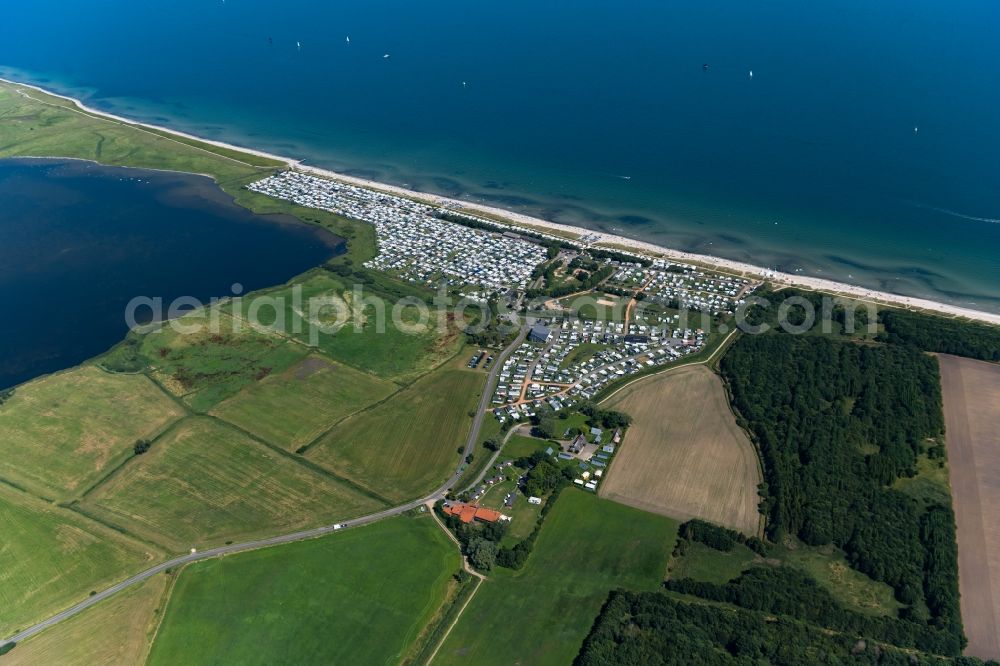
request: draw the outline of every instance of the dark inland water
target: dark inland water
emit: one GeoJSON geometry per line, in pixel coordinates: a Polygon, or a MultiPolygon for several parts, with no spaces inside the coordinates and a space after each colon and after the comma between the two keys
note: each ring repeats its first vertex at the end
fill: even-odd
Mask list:
{"type": "Polygon", "coordinates": [[[54,160],[0,160],[0,302],[4,308],[0,322],[0,388],[12,386],[43,374],[71,367],[104,351],[123,339],[128,330],[124,315],[127,303],[136,296],[161,297],[165,304],[180,296],[191,296],[205,302],[212,297],[230,296],[234,282],[242,284],[244,292],[281,283],[339,253],[343,240],[327,231],[306,225],[289,216],[259,216],[237,205],[207,177],[183,174],[100,166],[85,162],[54,160]]]}

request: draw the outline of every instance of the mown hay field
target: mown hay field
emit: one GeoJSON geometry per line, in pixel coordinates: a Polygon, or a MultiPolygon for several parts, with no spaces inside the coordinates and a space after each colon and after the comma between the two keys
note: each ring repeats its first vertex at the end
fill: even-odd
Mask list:
{"type": "Polygon", "coordinates": [[[184,414],[183,410],[144,375],[112,375],[92,366],[83,366],[70,371],[47,376],[18,387],[13,396],[0,406],[0,478],[42,497],[56,500],[77,496],[133,454],[135,440],[151,438],[184,414]]]}
{"type": "Polygon", "coordinates": [[[3,531],[0,543],[0,638],[4,638],[85,598],[91,590],[99,590],[162,557],[157,551],[86,519],[70,510],[53,505],[0,484],[0,525],[3,531]]]}
{"type": "Polygon", "coordinates": [[[465,368],[467,355],[461,353],[457,358],[428,374],[388,400],[344,420],[319,440],[306,454],[309,459],[395,502],[412,499],[432,490],[453,472],[459,461],[458,449],[464,445],[472,420],[469,414],[476,406],[485,382],[485,373],[465,368]]]}
{"type": "Polygon", "coordinates": [[[382,664],[399,663],[444,601],[451,577],[462,567],[458,550],[429,515],[417,517],[403,516],[309,540],[196,563],[181,572],[150,655],[149,664],[382,664]]]}
{"type": "Polygon", "coordinates": [[[276,445],[292,451],[310,442],[331,426],[349,415],[385,398],[399,389],[398,385],[330,360],[320,355],[312,355],[279,374],[270,376],[246,388],[214,409],[212,414],[237,425],[276,445]]]}
{"type": "Polygon", "coordinates": [[[384,503],[257,442],[230,426],[209,417],[191,417],[160,437],[148,452],[136,458],[87,496],[80,506],[87,513],[169,548],[174,552],[287,532],[334,522],[385,508],[384,503]]]}
{"type": "Polygon", "coordinates": [[[39,664],[58,664],[62,666],[92,666],[96,664],[144,664],[165,599],[166,588],[171,581],[170,574],[160,574],[127,589],[17,645],[16,649],[3,657],[3,666],[33,666],[39,664]]]}
{"type": "Polygon", "coordinates": [[[969,644],[965,653],[987,659],[1000,659],[1000,522],[997,518],[1000,513],[1000,365],[941,354],[940,364],[953,505],[956,514],[961,614],[969,644]]]}
{"type": "Polygon", "coordinates": [[[703,365],[692,365],[637,381],[613,396],[604,406],[632,415],[633,421],[599,491],[603,497],[682,520],[697,517],[753,535],[757,533],[759,521],[757,488],[761,478],[755,449],[745,433],[736,423],[720,378],[703,365]]]}

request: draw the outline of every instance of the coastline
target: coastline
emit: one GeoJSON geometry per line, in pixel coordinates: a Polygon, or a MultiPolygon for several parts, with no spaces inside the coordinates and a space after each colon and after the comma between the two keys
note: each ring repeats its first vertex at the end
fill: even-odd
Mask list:
{"type": "MultiPolygon", "coordinates": [[[[423,202],[436,206],[482,214],[515,226],[540,229],[571,238],[588,237],[587,245],[606,248],[619,248],[649,256],[702,265],[721,271],[769,281],[777,284],[840,295],[860,301],[926,311],[938,314],[1000,325],[1000,315],[932,300],[880,291],[823,278],[777,272],[760,266],[713,256],[676,250],[621,235],[558,223],[492,206],[417,191],[302,164],[300,160],[241,146],[204,138],[166,127],[133,120],[89,107],[79,100],[41,87],[0,77],[0,81],[22,89],[34,90],[45,95],[70,102],[77,111],[95,117],[196,142],[205,145],[274,161],[304,173],[423,202]]],[[[236,158],[222,155],[237,162],[236,158]]]]}

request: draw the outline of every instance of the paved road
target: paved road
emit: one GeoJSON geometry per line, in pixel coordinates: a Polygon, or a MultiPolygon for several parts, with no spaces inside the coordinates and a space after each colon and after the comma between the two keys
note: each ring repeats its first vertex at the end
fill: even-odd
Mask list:
{"type": "MultiPolygon", "coordinates": [[[[489,413],[493,394],[493,388],[504,363],[510,354],[523,343],[530,329],[530,325],[524,325],[515,340],[496,356],[488,376],[465,446],[463,458],[472,452],[479,435],[484,417],[489,413]]],[[[452,483],[457,482],[462,473],[457,471],[452,483]]]]}
{"type": "Polygon", "coordinates": [[[487,378],[480,403],[466,442],[462,461],[453,475],[441,486],[428,496],[397,506],[364,516],[347,520],[340,523],[242,543],[232,544],[184,555],[164,562],[124,580],[91,596],[71,607],[0,642],[0,646],[13,642],[20,642],[65,620],[131,586],[164,571],[193,562],[265,547],[289,543],[322,536],[341,529],[357,527],[404,513],[428,503],[432,503],[443,497],[461,478],[464,459],[473,450],[492,397],[492,386],[504,361],[523,341],[529,329],[525,326],[514,341],[497,356],[487,378]]]}

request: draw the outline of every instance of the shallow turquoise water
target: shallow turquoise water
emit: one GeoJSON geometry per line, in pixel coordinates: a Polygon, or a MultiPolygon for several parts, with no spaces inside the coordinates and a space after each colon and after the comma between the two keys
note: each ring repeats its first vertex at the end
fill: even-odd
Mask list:
{"type": "Polygon", "coordinates": [[[297,0],[152,0],[148,2],[39,0],[6,9],[0,60],[7,73],[86,98],[95,107],[297,157],[319,165],[621,233],[677,247],[1000,312],[1000,151],[998,3],[967,0],[955,2],[842,0],[685,3],[656,1],[547,3],[374,0],[326,3],[297,0]]]}

